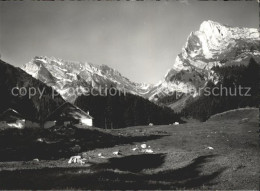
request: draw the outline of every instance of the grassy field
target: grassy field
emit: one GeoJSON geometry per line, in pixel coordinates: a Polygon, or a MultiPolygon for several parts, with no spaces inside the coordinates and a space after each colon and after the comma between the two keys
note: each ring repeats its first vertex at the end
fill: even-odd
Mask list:
{"type": "MultiPolygon", "coordinates": [[[[259,160],[258,117],[258,109],[249,109],[245,111],[234,111],[213,117],[209,121],[202,123],[194,121],[179,125],[151,126],[130,127],[125,129],[107,130],[90,129],[86,130],[75,130],[64,139],[64,135],[57,132],[53,138],[53,133],[49,134],[45,132],[40,135],[44,138],[44,144],[50,144],[49,148],[55,146],[50,153],[47,149],[42,152],[36,150],[44,147],[35,147],[36,154],[27,154],[23,157],[14,155],[18,151],[21,156],[23,149],[14,144],[9,143],[8,151],[4,150],[4,145],[0,146],[1,161],[0,166],[0,189],[126,189],[179,189],[232,190],[259,190],[259,160]],[[68,164],[69,156],[79,153],[88,160],[85,165],[75,164],[68,164]],[[154,151],[150,155],[139,150],[132,150],[137,144],[137,148],[144,143],[154,151]],[[61,154],[53,157],[52,153],[66,147],[72,148],[61,154]],[[112,152],[120,150],[122,154],[117,157],[112,152]],[[40,162],[32,161],[33,158],[39,158],[40,162]],[[76,144],[80,146],[79,150],[73,148],[76,144]],[[100,152],[105,158],[98,158],[100,152]],[[5,158],[3,154],[10,154],[5,158]],[[246,117],[249,120],[241,120],[246,117]],[[8,161],[8,157],[13,159],[8,161]]],[[[39,137],[31,133],[26,140],[27,144],[39,137]]],[[[17,140],[19,143],[19,135],[16,135],[17,140]]],[[[7,144],[8,140],[0,142],[7,144]]]]}

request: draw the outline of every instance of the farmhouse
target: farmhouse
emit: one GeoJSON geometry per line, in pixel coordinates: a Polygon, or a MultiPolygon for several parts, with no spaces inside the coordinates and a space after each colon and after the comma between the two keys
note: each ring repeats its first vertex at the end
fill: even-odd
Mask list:
{"type": "Polygon", "coordinates": [[[70,103],[67,102],[65,103],[59,107],[44,120],[44,128],[49,128],[55,125],[62,125],[67,126],[73,124],[80,124],[84,126],[93,126],[93,117],[90,116],[89,113],[84,112],[84,111],[70,103]]]}
{"type": "Polygon", "coordinates": [[[20,128],[24,128],[25,126],[25,118],[20,115],[16,110],[9,108],[0,115],[0,127],[5,127],[3,128],[9,127],[20,128]]]}

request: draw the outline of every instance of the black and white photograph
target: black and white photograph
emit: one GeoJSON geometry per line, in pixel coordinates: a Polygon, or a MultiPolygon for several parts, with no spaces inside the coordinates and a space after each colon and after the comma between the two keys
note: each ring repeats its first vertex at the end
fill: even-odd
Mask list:
{"type": "Polygon", "coordinates": [[[244,1],[148,0],[6,0],[0,2],[0,190],[260,190],[260,57],[259,0],[244,1]]]}

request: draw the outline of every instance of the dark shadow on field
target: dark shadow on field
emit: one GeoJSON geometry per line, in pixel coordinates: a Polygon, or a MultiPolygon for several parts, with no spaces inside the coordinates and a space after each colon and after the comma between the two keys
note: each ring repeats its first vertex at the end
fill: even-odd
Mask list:
{"type": "Polygon", "coordinates": [[[66,158],[81,152],[91,150],[98,148],[103,148],[112,147],[116,145],[125,144],[130,144],[136,142],[144,142],[150,140],[158,139],[167,135],[157,134],[149,135],[131,136],[115,135],[102,131],[95,129],[79,129],[73,126],[69,127],[57,127],[49,129],[8,129],[0,132],[0,161],[13,161],[24,160],[22,161],[31,160],[37,158],[41,160],[53,160],[66,157],[66,158]]]}
{"type": "Polygon", "coordinates": [[[0,189],[97,189],[102,190],[119,189],[123,190],[128,189],[144,189],[148,190],[153,189],[165,189],[169,190],[176,189],[184,189],[199,188],[205,185],[208,186],[213,185],[212,181],[226,169],[223,168],[209,174],[205,171],[202,175],[202,168],[214,156],[201,156],[193,160],[191,164],[178,169],[146,173],[141,171],[144,169],[151,169],[156,168],[163,164],[165,156],[164,154],[151,154],[148,160],[148,155],[133,156],[112,159],[105,163],[101,164],[94,164],[91,168],[84,167],[80,168],[54,169],[28,170],[16,171],[4,171],[0,172],[0,189]],[[143,164],[148,163],[145,167],[135,167],[139,161],[143,164]]]}
{"type": "Polygon", "coordinates": [[[133,155],[127,156],[120,158],[110,158],[107,163],[97,164],[96,166],[95,163],[92,167],[93,170],[114,169],[113,170],[117,169],[121,171],[138,172],[139,172],[145,169],[154,169],[160,167],[165,161],[166,154],[142,154],[140,155],[133,155]]]}

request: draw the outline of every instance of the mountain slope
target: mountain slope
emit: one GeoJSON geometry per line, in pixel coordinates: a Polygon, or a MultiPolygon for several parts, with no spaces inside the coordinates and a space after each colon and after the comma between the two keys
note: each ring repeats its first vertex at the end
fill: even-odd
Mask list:
{"type": "Polygon", "coordinates": [[[53,111],[60,105],[65,102],[54,90],[55,98],[52,97],[53,90],[42,82],[35,79],[22,70],[6,63],[0,59],[0,87],[1,91],[0,98],[0,113],[10,108],[14,109],[22,115],[28,119],[35,121],[40,121],[44,119],[47,115],[49,113],[53,111]],[[35,88],[36,90],[35,95],[30,97],[28,93],[30,88],[35,88]],[[19,93],[17,89],[12,94],[12,88],[17,87],[23,90],[18,96],[17,94],[19,93]],[[39,89],[42,93],[42,97],[39,91],[39,89]]]}
{"type": "Polygon", "coordinates": [[[23,66],[22,69],[37,79],[38,79],[50,86],[51,86],[61,94],[64,99],[71,102],[75,101],[77,97],[83,94],[87,94],[93,89],[99,90],[100,89],[104,90],[106,88],[114,87],[120,90],[125,90],[130,93],[138,95],[143,96],[148,93],[152,85],[135,83],[124,77],[117,71],[105,65],[98,66],[90,63],[74,62],[65,61],[60,59],[44,57],[36,57],[28,63],[23,66]]]}

